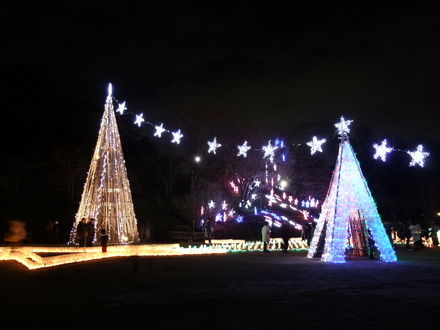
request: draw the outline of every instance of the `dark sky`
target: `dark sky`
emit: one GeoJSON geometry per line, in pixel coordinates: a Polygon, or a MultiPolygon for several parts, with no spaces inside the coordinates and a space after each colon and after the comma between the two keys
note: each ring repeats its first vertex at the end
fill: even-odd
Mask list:
{"type": "MultiPolygon", "coordinates": [[[[232,111],[239,121],[248,118],[284,132],[309,132],[318,136],[329,134],[341,115],[354,121],[352,125],[368,126],[383,134],[391,132],[406,137],[421,134],[440,141],[437,117],[439,109],[439,1],[390,2],[386,1],[293,1],[287,6],[284,1],[199,1],[108,1],[9,1],[2,9],[2,47],[0,67],[5,76],[21,72],[13,88],[20,88],[20,78],[27,87],[46,81],[50,85],[66,89],[76,97],[98,103],[97,113],[102,114],[108,83],[113,83],[115,97],[124,102],[133,111],[155,116],[159,122],[165,122],[173,107],[201,104],[232,111]]],[[[35,102],[36,121],[41,110],[35,102]]],[[[2,100],[12,97],[2,92],[2,100]]],[[[24,87],[22,98],[29,97],[24,87]]],[[[3,85],[9,83],[4,77],[3,85]]]]}

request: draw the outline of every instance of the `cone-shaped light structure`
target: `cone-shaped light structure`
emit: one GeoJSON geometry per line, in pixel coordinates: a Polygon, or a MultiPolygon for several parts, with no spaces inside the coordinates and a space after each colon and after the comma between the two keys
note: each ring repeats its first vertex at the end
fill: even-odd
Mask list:
{"type": "Polygon", "coordinates": [[[341,141],[335,168],[328,192],[321,211],[307,257],[321,257],[322,262],[345,263],[346,251],[357,252],[357,256],[368,255],[369,251],[368,238],[370,237],[375,241],[375,245],[380,255],[381,260],[387,262],[395,262],[397,259],[390,240],[387,235],[374,201],[348,138],[347,122],[341,116],[341,123],[336,125],[340,130],[339,132],[341,141]]]}
{"type": "Polygon", "coordinates": [[[83,217],[88,221],[91,217],[95,219],[96,236],[94,241],[99,240],[101,229],[105,229],[109,237],[108,245],[138,243],[139,239],[137,224],[130,188],[115,115],[112,92],[112,85],[110,84],[97,142],[82,195],[80,204],[70,236],[69,244],[75,244],[76,238],[76,227],[83,217]]]}

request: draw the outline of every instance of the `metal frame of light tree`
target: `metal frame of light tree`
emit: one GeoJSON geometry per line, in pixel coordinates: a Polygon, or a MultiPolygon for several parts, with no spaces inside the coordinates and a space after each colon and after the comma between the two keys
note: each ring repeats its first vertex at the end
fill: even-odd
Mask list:
{"type": "Polygon", "coordinates": [[[101,229],[105,229],[109,236],[108,245],[139,243],[139,237],[131,192],[116,120],[112,92],[112,85],[110,84],[97,142],[82,195],[80,204],[70,236],[69,244],[75,244],[76,230],[78,224],[82,218],[88,219],[95,218],[96,235],[95,240],[99,237],[101,229]]]}
{"type": "MultiPolygon", "coordinates": [[[[319,257],[322,249],[321,260],[325,262],[340,263],[345,262],[345,254],[350,242],[350,222],[354,212],[358,215],[356,221],[360,221],[365,231],[370,233],[380,254],[380,260],[387,262],[393,262],[397,261],[392,245],[384,227],[372,196],[350,143],[347,135],[348,131],[347,124],[341,116],[341,123],[337,125],[341,140],[337,161],[329,189],[322,208],[308,254],[307,258],[319,257]]],[[[358,241],[357,246],[363,243],[358,241]]]]}

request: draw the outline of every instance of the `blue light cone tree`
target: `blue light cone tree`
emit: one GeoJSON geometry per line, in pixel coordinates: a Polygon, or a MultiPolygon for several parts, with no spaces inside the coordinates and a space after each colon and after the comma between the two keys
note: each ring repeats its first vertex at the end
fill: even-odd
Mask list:
{"type": "Polygon", "coordinates": [[[97,142],[82,195],[80,204],[70,236],[69,244],[76,244],[76,227],[82,218],[89,219],[94,217],[97,236],[94,240],[99,239],[100,230],[104,228],[109,236],[108,244],[123,244],[138,243],[139,239],[137,224],[128,177],[115,115],[111,83],[110,85],[97,142]]]}
{"type": "Polygon", "coordinates": [[[372,196],[350,143],[345,133],[342,136],[335,168],[326,198],[322,206],[321,212],[308,253],[307,258],[321,257],[322,262],[344,263],[347,248],[354,247],[359,250],[369,251],[368,237],[370,233],[380,254],[380,260],[387,262],[397,262],[397,257],[384,227],[372,196]]]}

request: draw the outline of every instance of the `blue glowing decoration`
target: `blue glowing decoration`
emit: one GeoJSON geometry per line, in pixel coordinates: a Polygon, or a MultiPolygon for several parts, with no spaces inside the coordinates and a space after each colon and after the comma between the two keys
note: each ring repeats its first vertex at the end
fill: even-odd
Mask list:
{"type": "MultiPolygon", "coordinates": [[[[334,172],[328,193],[324,202],[307,257],[309,258],[320,257],[323,262],[344,263],[346,250],[352,248],[354,243],[360,243],[353,241],[354,225],[361,227],[365,235],[368,231],[375,242],[376,247],[380,254],[380,260],[387,262],[396,262],[397,258],[388,237],[372,196],[350,143],[346,135],[347,130],[341,127],[341,142],[334,172]],[[319,242],[324,242],[323,246],[319,242]]],[[[369,248],[364,245],[358,246],[360,250],[369,248]]]]}

